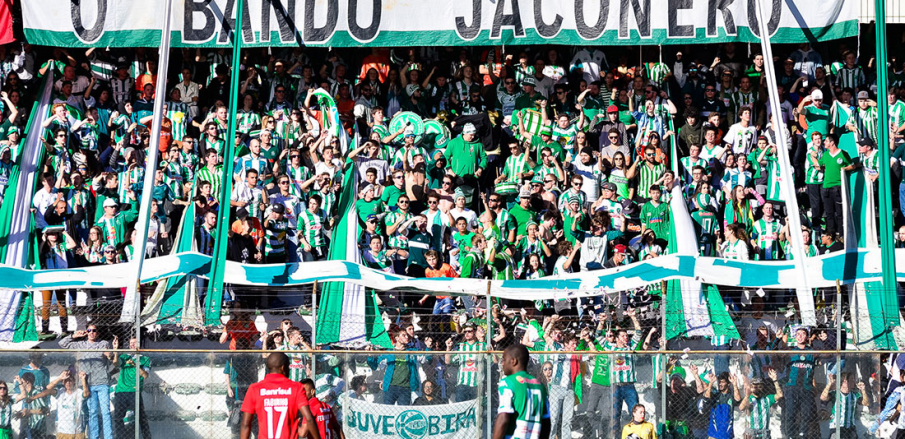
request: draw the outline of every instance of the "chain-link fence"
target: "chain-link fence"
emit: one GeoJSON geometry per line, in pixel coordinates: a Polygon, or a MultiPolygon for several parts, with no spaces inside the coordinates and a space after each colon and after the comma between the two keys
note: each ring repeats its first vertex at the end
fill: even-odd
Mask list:
{"type": "MultiPolygon", "coordinates": [[[[659,437],[680,438],[719,437],[759,438],[770,437],[861,437],[895,420],[896,413],[887,409],[887,389],[881,382],[881,355],[877,353],[845,353],[817,351],[714,351],[702,354],[677,351],[658,353],[609,350],[601,353],[590,351],[534,352],[527,371],[546,385],[553,437],[562,438],[619,437],[638,403],[645,408],[645,420],[657,428],[659,437]]],[[[266,351],[213,352],[103,351],[8,352],[0,358],[0,375],[10,400],[0,393],[0,407],[12,407],[6,424],[20,437],[87,433],[89,437],[117,437],[219,438],[238,436],[241,404],[250,385],[264,378],[266,351]],[[136,383],[142,391],[136,399],[136,383]]],[[[290,379],[313,379],[315,397],[332,408],[348,437],[461,438],[488,437],[497,415],[500,354],[469,350],[465,342],[454,345],[453,351],[290,352],[290,379]]]]}

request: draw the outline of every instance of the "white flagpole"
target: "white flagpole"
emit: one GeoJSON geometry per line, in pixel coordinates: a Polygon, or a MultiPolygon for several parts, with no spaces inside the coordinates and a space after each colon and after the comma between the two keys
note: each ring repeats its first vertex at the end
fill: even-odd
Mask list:
{"type": "MultiPolygon", "coordinates": [[[[804,244],[801,232],[800,212],[793,180],[791,163],[785,143],[786,128],[781,111],[780,99],[777,93],[777,84],[774,65],[771,61],[764,64],[769,100],[773,113],[773,127],[776,132],[777,143],[783,143],[776,146],[777,154],[783,179],[781,189],[785,192],[788,214],[790,239],[793,245],[795,266],[800,273],[804,288],[799,288],[797,293],[801,314],[801,320],[804,325],[813,326],[817,325],[813,295],[809,286],[804,244]]],[[[757,0],[756,11],[763,54],[765,60],[773,60],[772,50],[766,20],[766,0],[757,0]]]]}
{"type": "Polygon", "coordinates": [[[135,281],[127,287],[122,314],[120,319],[121,323],[135,322],[140,313],[141,298],[138,289],[140,285],[143,262],[145,258],[150,210],[159,150],[161,126],[163,117],[163,106],[167,97],[166,90],[166,78],[168,66],[170,47],[170,19],[172,4],[172,0],[166,0],[163,12],[164,16],[159,51],[159,56],[152,125],[149,150],[147,152],[141,204],[136,230],[139,234],[137,243],[132,243],[134,250],[132,265],[135,271],[135,281]]]}

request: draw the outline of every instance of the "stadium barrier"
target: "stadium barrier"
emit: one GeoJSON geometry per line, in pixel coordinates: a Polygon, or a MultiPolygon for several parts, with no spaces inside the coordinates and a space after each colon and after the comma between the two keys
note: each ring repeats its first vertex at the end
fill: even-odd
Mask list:
{"type": "MultiPolygon", "coordinates": [[[[843,437],[853,431],[863,438],[885,406],[884,389],[880,387],[881,352],[802,351],[714,351],[533,352],[528,371],[547,386],[554,436],[575,438],[618,437],[630,418],[633,403],[644,405],[647,421],[654,424],[662,436],[675,438],[698,437],[711,425],[734,431],[729,437],[789,437],[797,431],[814,438],[843,437]],[[700,397],[697,385],[715,393],[708,398],[700,397]],[[655,379],[662,369],[665,373],[666,387],[655,379]],[[727,399],[737,397],[748,402],[727,404],[727,399]],[[811,374],[807,385],[794,380],[811,374]],[[832,413],[839,413],[839,422],[833,421],[832,413]]],[[[316,382],[316,397],[333,408],[348,437],[456,438],[489,437],[498,407],[499,352],[393,351],[289,351],[291,378],[311,378],[316,382]],[[397,374],[394,369],[404,365],[407,372],[397,374]],[[446,354],[460,359],[445,363],[446,354]]],[[[246,388],[264,377],[264,351],[173,351],[120,349],[108,351],[119,360],[100,369],[89,366],[97,351],[56,350],[8,352],[0,358],[0,378],[7,383],[14,400],[19,393],[16,376],[31,373],[39,387],[55,382],[65,370],[79,382],[81,370],[93,374],[90,395],[103,406],[109,396],[112,437],[133,437],[136,426],[155,437],[186,438],[238,436],[238,412],[246,388]],[[147,369],[139,400],[133,390],[137,376],[130,373],[132,363],[147,369]],[[109,373],[109,389],[95,384],[104,380],[109,373]]],[[[56,395],[28,402],[32,415],[13,419],[12,428],[21,435],[27,425],[51,434],[66,426],[56,416],[69,410],[60,397],[67,389],[57,382],[56,395]]],[[[23,402],[13,404],[13,413],[20,413],[23,402]]],[[[103,430],[105,421],[101,415],[97,425],[103,430]]]]}

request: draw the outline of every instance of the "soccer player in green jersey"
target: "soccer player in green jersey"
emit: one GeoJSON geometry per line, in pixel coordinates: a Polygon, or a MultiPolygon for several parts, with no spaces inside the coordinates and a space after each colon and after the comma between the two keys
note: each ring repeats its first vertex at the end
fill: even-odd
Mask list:
{"type": "Polygon", "coordinates": [[[499,401],[498,414],[494,426],[493,439],[546,439],[550,437],[551,423],[546,388],[539,380],[525,372],[530,357],[528,351],[523,345],[515,344],[510,346],[504,351],[501,363],[502,372],[507,376],[498,383],[499,401]]]}

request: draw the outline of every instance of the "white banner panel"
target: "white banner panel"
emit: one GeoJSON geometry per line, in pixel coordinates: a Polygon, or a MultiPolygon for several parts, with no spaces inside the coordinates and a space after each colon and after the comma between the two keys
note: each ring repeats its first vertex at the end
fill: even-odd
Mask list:
{"type": "MultiPolygon", "coordinates": [[[[525,45],[530,44],[607,45],[647,45],[737,41],[759,42],[753,0],[350,0],[245,0],[242,33],[245,46],[302,46],[359,47],[364,44],[382,46],[525,45]]],[[[31,44],[80,47],[155,47],[159,45],[164,0],[41,0],[22,2],[25,35],[31,44]]],[[[768,28],[773,43],[792,43],[843,38],[858,34],[858,0],[772,0],[768,28]]],[[[236,0],[173,0],[172,23],[172,46],[177,47],[227,47],[236,15],[236,0]]]]}

